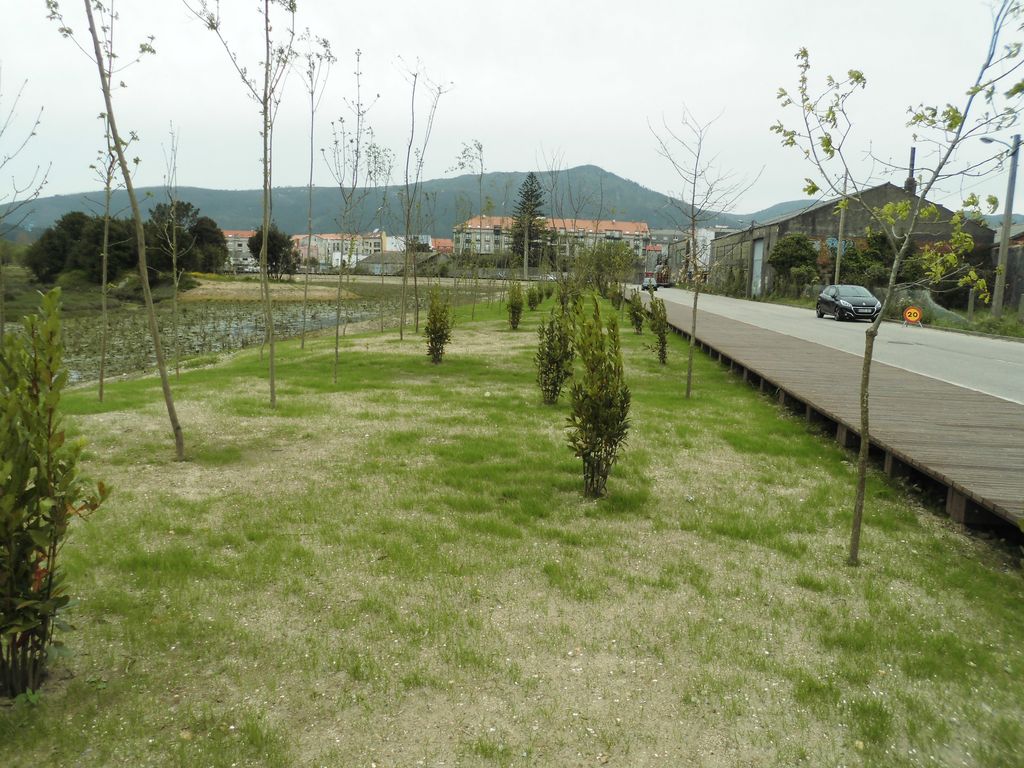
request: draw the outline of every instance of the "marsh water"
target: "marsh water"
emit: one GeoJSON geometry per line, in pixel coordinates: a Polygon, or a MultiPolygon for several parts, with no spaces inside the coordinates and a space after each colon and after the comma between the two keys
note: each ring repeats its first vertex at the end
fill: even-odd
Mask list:
{"type": "MultiPolygon", "coordinates": [[[[236,350],[261,343],[264,336],[265,317],[262,303],[257,301],[212,302],[183,302],[179,305],[178,328],[178,355],[182,359],[236,350]]],[[[140,307],[110,312],[106,369],[106,377],[155,369],[156,363],[145,311],[140,307]]],[[[100,345],[102,322],[99,316],[64,318],[65,359],[71,383],[99,379],[100,345]]],[[[302,304],[295,302],[274,303],[274,321],[275,337],[280,339],[299,336],[302,326],[302,304]]],[[[341,323],[345,325],[378,318],[381,311],[379,300],[344,301],[341,311],[341,323]]],[[[310,302],[306,309],[306,333],[336,325],[336,305],[331,302],[310,302]]],[[[158,306],[158,322],[166,361],[169,369],[174,365],[173,318],[170,302],[158,306]]],[[[393,315],[398,311],[398,302],[385,302],[384,314],[393,315]]]]}

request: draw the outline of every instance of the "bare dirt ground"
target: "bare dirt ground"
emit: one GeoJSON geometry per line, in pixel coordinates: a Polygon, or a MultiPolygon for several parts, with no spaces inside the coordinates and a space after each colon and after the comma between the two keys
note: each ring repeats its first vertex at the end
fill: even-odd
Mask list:
{"type": "MultiPolygon", "coordinates": [[[[201,281],[198,286],[182,294],[180,300],[184,302],[207,301],[259,301],[261,297],[260,282],[254,280],[210,281],[201,281]]],[[[305,286],[302,279],[288,282],[271,282],[271,296],[277,301],[302,301],[305,286]]],[[[308,288],[308,301],[333,301],[337,296],[337,287],[311,283],[308,288]]],[[[342,299],[356,298],[354,294],[342,289],[342,299]]]]}

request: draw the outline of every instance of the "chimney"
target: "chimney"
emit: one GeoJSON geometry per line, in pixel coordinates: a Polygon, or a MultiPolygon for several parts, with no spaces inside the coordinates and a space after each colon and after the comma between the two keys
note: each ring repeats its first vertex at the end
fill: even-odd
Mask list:
{"type": "Polygon", "coordinates": [[[904,190],[912,195],[916,194],[917,183],[914,177],[916,148],[912,147],[910,151],[910,159],[908,176],[904,183],[904,190]]]}

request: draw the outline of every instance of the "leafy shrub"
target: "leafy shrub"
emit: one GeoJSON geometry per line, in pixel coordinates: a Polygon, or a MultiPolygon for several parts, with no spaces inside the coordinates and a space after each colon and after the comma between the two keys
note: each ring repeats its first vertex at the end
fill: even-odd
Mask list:
{"type": "Polygon", "coordinates": [[[555,286],[553,282],[549,280],[549,282],[544,283],[543,292],[545,299],[550,299],[554,294],[555,290],[555,286]]]}
{"type": "Polygon", "coordinates": [[[667,364],[667,335],[669,327],[665,305],[664,301],[653,296],[649,306],[649,326],[656,339],[653,348],[657,353],[660,364],[667,364]]]}
{"type": "Polygon", "coordinates": [[[47,659],[59,642],[54,640],[54,629],[63,629],[58,613],[69,603],[58,558],[71,519],[96,509],[107,493],[102,484],[95,488],[78,476],[76,467],[82,448],[80,443],[66,442],[57,405],[68,375],[62,364],[63,351],[59,313],[60,293],[59,288],[42,297],[41,316],[29,315],[24,318],[22,332],[10,332],[3,338],[3,354],[0,358],[0,442],[0,632],[0,693],[12,697],[37,690],[44,677],[47,659]]]}
{"type": "Polygon", "coordinates": [[[434,364],[439,364],[443,357],[446,345],[450,341],[452,328],[454,320],[451,298],[448,292],[442,293],[438,287],[434,286],[430,291],[425,334],[427,340],[428,354],[434,364]]]}
{"type": "Polygon", "coordinates": [[[94,287],[85,271],[76,269],[65,271],[56,276],[56,286],[64,290],[86,290],[94,287]]]}
{"type": "Polygon", "coordinates": [[[567,277],[558,281],[557,288],[558,299],[561,307],[564,312],[574,311],[581,300],[582,296],[579,283],[574,277],[567,277]]]}
{"type": "Polygon", "coordinates": [[[584,471],[584,494],[590,497],[602,497],[605,492],[607,479],[619,449],[625,442],[629,427],[630,390],[625,383],[617,321],[614,315],[609,318],[607,331],[603,325],[598,304],[595,298],[593,317],[583,322],[577,342],[577,352],[583,365],[582,372],[572,383],[572,412],[568,420],[570,432],[569,443],[578,457],[582,458],[584,471]]]}
{"type": "Polygon", "coordinates": [[[639,291],[633,289],[628,304],[628,311],[631,323],[636,334],[642,334],[645,313],[641,297],[639,291]]]}
{"type": "Polygon", "coordinates": [[[990,315],[983,317],[974,324],[974,329],[985,333],[1011,337],[1019,337],[1024,336],[1024,326],[1020,323],[1015,316],[1004,310],[1004,315],[1000,318],[996,318],[990,315]]]}
{"type": "Polygon", "coordinates": [[[790,272],[790,276],[794,297],[798,298],[803,295],[808,286],[813,285],[819,278],[818,269],[814,266],[805,266],[794,267],[790,272]]]}
{"type": "Polygon", "coordinates": [[[509,285],[508,296],[508,301],[507,305],[510,329],[515,330],[518,328],[522,315],[524,302],[523,292],[519,281],[514,281],[509,285]]]}
{"type": "Polygon", "coordinates": [[[573,342],[573,325],[571,317],[565,312],[552,310],[549,321],[542,320],[538,330],[539,344],[535,359],[537,370],[537,378],[545,404],[553,404],[557,402],[564,384],[572,377],[575,353],[573,342]]]}
{"type": "Polygon", "coordinates": [[[775,269],[778,276],[778,282],[795,290],[798,278],[792,272],[797,269],[808,268],[815,274],[818,255],[818,249],[815,243],[802,233],[793,233],[782,237],[772,248],[767,260],[770,265],[775,269]]]}
{"type": "Polygon", "coordinates": [[[527,304],[530,311],[534,311],[540,304],[543,297],[540,289],[535,283],[529,287],[526,293],[527,304]]]}
{"type": "Polygon", "coordinates": [[[624,299],[621,287],[618,283],[613,283],[608,290],[608,295],[613,307],[616,311],[620,310],[624,299]]]}

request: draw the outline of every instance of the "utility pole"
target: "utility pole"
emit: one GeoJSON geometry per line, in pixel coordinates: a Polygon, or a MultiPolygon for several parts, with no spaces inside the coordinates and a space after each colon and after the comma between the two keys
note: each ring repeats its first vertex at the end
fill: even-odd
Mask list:
{"type": "Polygon", "coordinates": [[[1013,136],[1010,152],[1011,161],[1002,228],[991,313],[994,318],[1001,318],[1004,300],[1010,229],[1012,222],[1012,213],[1020,140],[1020,133],[1013,136]]]}
{"type": "Polygon", "coordinates": [[[838,231],[838,236],[835,265],[834,284],[839,284],[841,261],[844,254],[844,234],[846,210],[848,173],[844,174],[843,189],[843,195],[841,203],[838,231]]]}

